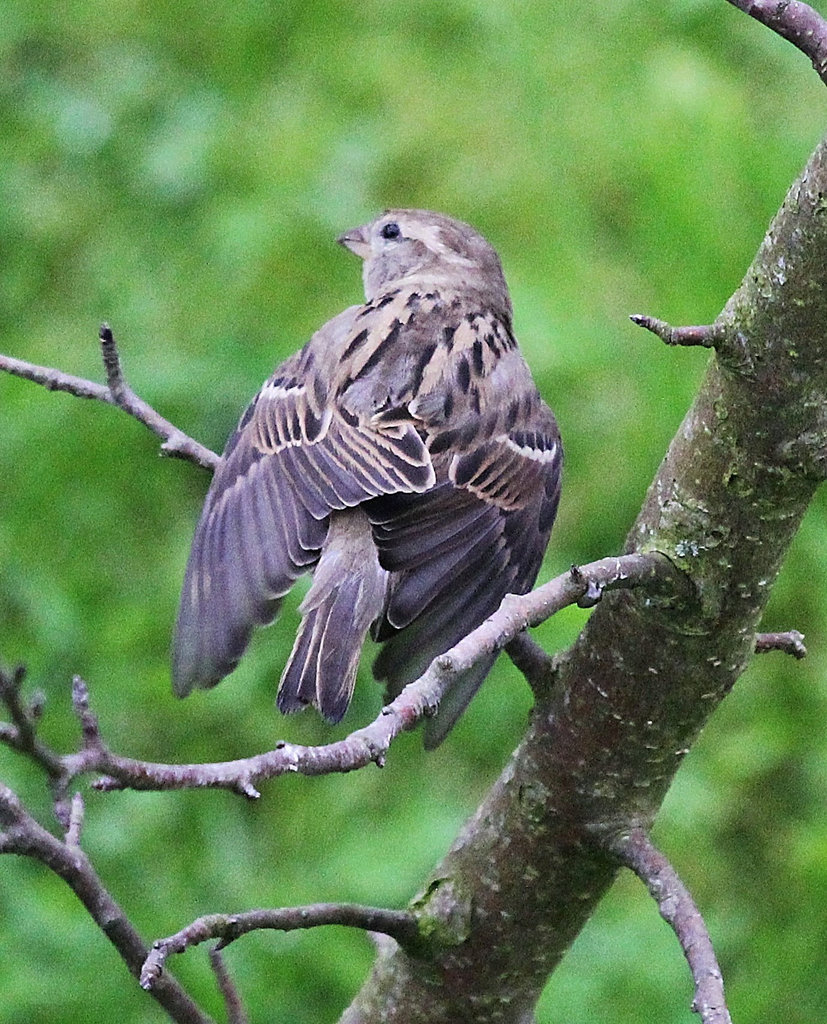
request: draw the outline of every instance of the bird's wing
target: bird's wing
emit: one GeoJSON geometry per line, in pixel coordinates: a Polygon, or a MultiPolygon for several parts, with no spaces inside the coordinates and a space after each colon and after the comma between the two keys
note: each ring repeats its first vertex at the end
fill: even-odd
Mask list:
{"type": "MultiPolygon", "coordinates": [[[[387,680],[392,695],[421,673],[433,657],[450,648],[496,610],[506,593],[523,593],[533,585],[543,557],[559,500],[563,450],[554,416],[538,395],[518,352],[512,349],[492,360],[459,357],[460,387],[454,379],[454,419],[430,424],[429,443],[440,483],[425,494],[395,494],[377,498],[367,505],[383,567],[394,573],[384,617],[375,630],[376,639],[387,641],[374,666],[377,677],[387,680]],[[472,397],[475,415],[463,421],[455,406],[464,394],[472,397]]],[[[490,667],[492,658],[456,686],[426,731],[426,743],[433,747],[442,739],[471,698],[490,667]]],[[[445,405],[439,394],[414,401],[412,409],[424,415],[445,405]]]]}
{"type": "Polygon", "coordinates": [[[451,457],[447,478],[426,494],[394,494],[375,499],[367,505],[383,567],[396,575],[383,626],[378,630],[377,640],[407,626],[427,613],[430,626],[444,625],[459,638],[493,612],[507,592],[521,593],[532,585],[540,566],[559,499],[562,452],[555,432],[532,432],[530,441],[521,435],[493,439],[471,453],[451,457]]]}
{"type": "Polygon", "coordinates": [[[426,490],[435,480],[431,459],[413,424],[374,425],[331,402],[329,367],[320,362],[350,344],[353,329],[333,321],[307,347],[282,366],[254,398],[229,441],[206,498],[188,562],[173,643],[173,679],[176,692],[182,696],[196,686],[211,687],[236,666],[254,625],[271,621],[283,596],[298,576],[316,563],[323,544],[331,511],[355,506],[379,494],[426,490]]]}

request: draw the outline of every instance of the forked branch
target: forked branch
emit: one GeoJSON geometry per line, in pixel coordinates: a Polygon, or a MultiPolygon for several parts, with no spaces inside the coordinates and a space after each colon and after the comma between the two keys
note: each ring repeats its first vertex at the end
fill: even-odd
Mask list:
{"type": "MultiPolygon", "coordinates": [[[[73,703],[83,736],[82,748],[74,754],[57,755],[36,738],[31,723],[14,720],[0,728],[0,740],[28,755],[47,771],[63,808],[72,779],[84,773],[99,773],[104,776],[95,783],[97,789],[161,790],[187,788],[225,788],[250,798],[257,797],[259,783],[287,773],[314,775],[347,772],[374,763],[381,766],[395,737],[416,727],[424,718],[435,713],[443,696],[457,676],[482,658],[505,648],[528,627],[538,625],[563,608],[578,603],[593,604],[605,591],[643,587],[675,590],[683,585],[683,577],[667,558],[654,552],[602,559],[582,567],[576,567],[527,595],[508,595],[497,612],[445,654],[438,657],[420,678],[406,687],[371,724],[334,743],[313,747],[280,742],[273,750],[244,759],[204,764],[174,765],[140,761],[113,753],[102,739],[97,719],[90,707],[88,689],[81,677],[74,677],[73,703]]],[[[535,690],[547,684],[548,661],[526,642],[518,642],[514,660],[528,673],[535,690]]],[[[7,673],[1,677],[0,696],[11,688],[7,673]]]]}
{"type": "Polygon", "coordinates": [[[107,378],[107,385],[74,376],[53,368],[41,366],[0,354],[0,370],[41,385],[48,390],[65,392],[81,398],[92,399],[116,406],[140,422],[162,439],[161,450],[163,454],[188,460],[204,468],[213,470],[218,463],[218,456],[176,427],[157,412],[128,386],[125,379],[116,343],[109,325],[103,324],[100,330],[101,351],[107,378]]]}

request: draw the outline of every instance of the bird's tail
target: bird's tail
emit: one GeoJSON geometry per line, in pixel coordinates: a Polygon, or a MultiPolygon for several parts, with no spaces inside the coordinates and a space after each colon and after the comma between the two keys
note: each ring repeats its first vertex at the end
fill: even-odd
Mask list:
{"type": "Polygon", "coordinates": [[[290,657],[282,675],[277,700],[279,711],[290,713],[309,705],[315,706],[326,720],[333,723],[341,720],[347,710],[352,695],[362,645],[370,625],[380,614],[384,605],[388,574],[380,567],[367,518],[358,508],[333,514],[311,588],[300,607],[302,622],[290,657]]]}

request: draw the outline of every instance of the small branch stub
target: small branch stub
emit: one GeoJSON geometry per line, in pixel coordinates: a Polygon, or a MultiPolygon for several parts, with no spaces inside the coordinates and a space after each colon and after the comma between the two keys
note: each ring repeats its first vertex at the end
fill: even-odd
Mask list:
{"type": "Polygon", "coordinates": [[[602,582],[591,577],[577,565],[572,565],[570,571],[571,581],[577,586],[582,587],[582,592],[576,601],[577,606],[584,609],[591,608],[598,604],[603,595],[604,586],[602,582]]]}
{"type": "Polygon", "coordinates": [[[779,651],[790,655],[800,660],[807,656],[807,649],[804,643],[804,635],[794,629],[786,632],[764,633],[756,634],[755,647],[755,653],[766,653],[772,651],[779,651]]]}
{"type": "Polygon", "coordinates": [[[99,333],[102,356],[108,384],[111,393],[116,403],[121,406],[124,400],[126,387],[117,346],[111,329],[108,323],[102,323],[99,333]]]}
{"type": "Polygon", "coordinates": [[[630,320],[637,325],[653,333],[668,345],[675,346],[693,346],[711,348],[715,345],[714,330],[711,325],[673,327],[665,321],[643,314],[630,315],[630,320]]]}

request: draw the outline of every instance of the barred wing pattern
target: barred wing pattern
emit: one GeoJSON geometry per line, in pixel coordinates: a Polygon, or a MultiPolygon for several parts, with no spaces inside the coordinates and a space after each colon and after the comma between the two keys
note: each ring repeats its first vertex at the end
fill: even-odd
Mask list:
{"type": "MultiPolygon", "coordinates": [[[[341,718],[349,702],[364,634],[372,623],[374,637],[385,644],[373,668],[392,694],[418,675],[434,656],[446,650],[493,613],[506,593],[528,591],[539,570],[558,503],[562,452],[554,416],[540,398],[505,319],[459,293],[445,295],[410,288],[392,290],[330,322],[264,385],[230,440],[209,491],[193,543],[176,630],[174,676],[177,693],[215,684],[236,665],[255,625],[272,620],[285,593],[301,573],[314,570],[314,582],[302,606],[303,621],[279,691],[279,708],[289,712],[311,702],[331,721],[341,718]]],[[[486,662],[457,685],[425,732],[427,745],[436,746],[465,707],[491,666],[486,662]]]]}
{"type": "MultiPolygon", "coordinates": [[[[384,617],[374,630],[375,639],[387,641],[373,666],[376,677],[386,680],[391,697],[420,675],[435,656],[450,648],[493,613],[507,593],[523,594],[532,587],[541,564],[559,502],[562,452],[554,420],[549,413],[544,428],[530,431],[531,445],[523,433],[495,439],[469,455],[454,457],[447,467],[448,478],[423,495],[396,494],[375,499],[366,505],[374,527],[382,564],[393,572],[384,617]]],[[[489,671],[494,658],[483,660],[450,690],[435,717],[426,722],[425,737],[428,748],[437,746],[460,716],[489,671]]],[[[545,418],[540,408],[534,415],[538,428],[545,418]]]]}
{"type": "Polygon", "coordinates": [[[194,687],[212,687],[234,668],[247,645],[254,626],[271,621],[295,579],[316,565],[327,535],[330,512],[352,507],[379,494],[424,490],[434,482],[433,470],[423,442],[411,425],[383,431],[364,431],[323,406],[321,388],[299,375],[308,369],[296,359],[285,364],[265,385],[248,408],[226,448],[207,495],[187,565],[173,648],[173,676],[176,692],[184,696],[194,687]]]}

